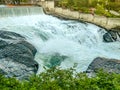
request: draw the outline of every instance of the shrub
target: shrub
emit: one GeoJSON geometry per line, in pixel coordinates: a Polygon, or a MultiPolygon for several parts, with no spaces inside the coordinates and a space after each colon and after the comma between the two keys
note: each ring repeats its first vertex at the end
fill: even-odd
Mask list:
{"type": "Polygon", "coordinates": [[[57,68],[52,68],[50,69],[49,69],[39,75],[33,75],[30,79],[29,81],[19,81],[14,78],[5,78],[4,76],[0,75],[0,80],[1,78],[0,85],[0,89],[3,90],[120,90],[120,74],[108,73],[105,72],[100,70],[100,71],[95,74],[97,75],[93,77],[89,77],[84,73],[79,73],[75,72],[74,68],[72,68],[65,70],[57,68]]]}
{"type": "Polygon", "coordinates": [[[108,17],[112,17],[112,14],[108,12],[109,11],[105,9],[103,5],[97,5],[95,13],[99,15],[102,15],[108,17]]]}
{"type": "Polygon", "coordinates": [[[109,4],[105,7],[110,10],[114,10],[119,12],[120,8],[120,2],[116,2],[112,3],[114,2],[109,2],[109,4]]]}
{"type": "Polygon", "coordinates": [[[100,1],[96,0],[90,0],[92,1],[88,0],[90,1],[86,0],[61,0],[57,2],[59,3],[55,5],[59,6],[63,8],[67,8],[73,10],[82,12],[86,13],[90,13],[89,8],[96,8],[96,9],[95,13],[99,15],[103,15],[107,17],[120,17],[120,16],[116,16],[111,14],[109,11],[110,10],[114,10],[118,12],[120,12],[120,3],[118,2],[112,2],[108,0],[98,0],[100,1]]]}

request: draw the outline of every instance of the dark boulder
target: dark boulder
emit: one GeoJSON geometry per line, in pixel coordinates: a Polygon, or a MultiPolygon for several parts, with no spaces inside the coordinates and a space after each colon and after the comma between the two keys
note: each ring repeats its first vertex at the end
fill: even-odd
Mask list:
{"type": "Polygon", "coordinates": [[[19,34],[13,32],[5,31],[0,31],[0,37],[4,39],[14,39],[12,40],[21,39],[26,39],[24,37],[19,34]]]}
{"type": "Polygon", "coordinates": [[[38,68],[38,64],[34,59],[34,57],[37,51],[31,44],[26,41],[24,37],[16,33],[7,31],[0,31],[0,73],[5,75],[7,77],[15,77],[20,80],[23,79],[28,79],[30,75],[38,73],[37,72],[38,68]]]}
{"type": "Polygon", "coordinates": [[[114,41],[109,33],[105,33],[103,36],[103,40],[106,42],[113,42],[114,41]]]}
{"type": "Polygon", "coordinates": [[[89,65],[87,70],[85,71],[88,73],[94,73],[100,69],[102,69],[107,72],[110,73],[116,73],[120,74],[120,60],[113,59],[109,59],[100,57],[98,57],[94,59],[90,65],[89,65]]]}
{"type": "Polygon", "coordinates": [[[103,38],[105,42],[109,42],[120,41],[120,27],[116,27],[114,28],[113,28],[107,31],[103,36],[103,38]]]}

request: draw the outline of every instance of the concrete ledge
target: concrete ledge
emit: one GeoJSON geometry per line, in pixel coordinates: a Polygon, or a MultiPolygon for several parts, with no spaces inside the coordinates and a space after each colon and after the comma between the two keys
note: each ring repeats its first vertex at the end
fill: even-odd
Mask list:
{"type": "Polygon", "coordinates": [[[100,16],[96,15],[92,16],[94,15],[90,14],[81,13],[77,11],[72,11],[68,9],[64,9],[59,7],[54,7],[54,1],[46,1],[43,3],[42,4],[43,7],[48,9],[47,13],[48,11],[48,13],[56,16],[60,16],[68,19],[72,19],[81,20],[92,23],[107,29],[116,28],[114,27],[120,26],[120,18],[108,18],[104,16],[100,16]]]}

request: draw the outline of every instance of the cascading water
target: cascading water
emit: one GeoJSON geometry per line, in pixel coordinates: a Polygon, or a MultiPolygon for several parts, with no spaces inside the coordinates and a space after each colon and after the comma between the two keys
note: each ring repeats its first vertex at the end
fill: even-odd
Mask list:
{"type": "Polygon", "coordinates": [[[11,31],[18,33],[22,35],[32,44],[36,47],[38,51],[36,55],[35,60],[39,63],[40,67],[39,68],[39,72],[43,71],[43,66],[48,67],[57,66],[57,65],[61,67],[62,68],[67,68],[71,67],[75,64],[77,64],[77,68],[76,66],[77,71],[82,71],[86,70],[88,66],[92,61],[94,58],[98,57],[102,57],[111,58],[120,59],[120,42],[104,43],[102,38],[104,33],[105,33],[105,30],[92,24],[87,23],[83,23],[72,20],[62,20],[55,17],[43,14],[38,14],[40,15],[32,15],[16,17],[10,17],[0,18],[0,30],[4,30],[11,31]]]}
{"type": "Polygon", "coordinates": [[[43,9],[39,7],[35,6],[37,7],[33,6],[35,7],[29,6],[30,7],[26,6],[22,7],[21,6],[17,7],[13,6],[7,7],[8,6],[4,7],[6,6],[1,6],[0,9],[0,17],[8,17],[12,16],[10,17],[19,16],[24,16],[22,15],[26,16],[24,15],[30,15],[43,14],[43,9]]]}

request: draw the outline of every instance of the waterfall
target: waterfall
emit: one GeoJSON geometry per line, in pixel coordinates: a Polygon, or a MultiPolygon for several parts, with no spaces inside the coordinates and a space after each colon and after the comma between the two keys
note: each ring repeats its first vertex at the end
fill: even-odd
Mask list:
{"type": "Polygon", "coordinates": [[[31,15],[44,14],[43,9],[41,7],[33,6],[28,6],[30,7],[26,6],[18,6],[20,7],[10,6],[11,7],[7,6],[1,6],[0,9],[0,17],[7,17],[12,16],[10,17],[19,16],[31,15]]]}
{"type": "MultiPolygon", "coordinates": [[[[16,17],[8,17],[0,18],[0,30],[4,30],[11,31],[18,33],[26,37],[27,41],[34,45],[38,51],[35,57],[35,59],[39,64],[39,72],[43,71],[44,70],[43,66],[47,68],[49,68],[53,66],[59,66],[62,68],[67,68],[71,67],[75,64],[77,65],[76,69],[78,70],[76,71],[82,71],[86,70],[88,66],[92,61],[94,58],[99,57],[104,57],[109,58],[120,59],[120,43],[116,41],[116,42],[107,43],[103,42],[103,34],[107,33],[106,32],[105,30],[99,27],[89,23],[84,23],[72,20],[62,20],[55,17],[43,14],[41,14],[40,15],[41,11],[37,12],[40,13],[37,15],[32,15],[16,17]]],[[[19,14],[23,13],[24,12],[19,12],[19,14]]],[[[27,10],[28,8],[26,7],[25,9],[27,10]]],[[[36,7],[34,8],[38,8],[40,7],[36,7]]],[[[35,10],[33,9],[31,8],[31,10],[35,10]]],[[[18,8],[15,9],[19,9],[19,6],[18,8]]],[[[24,13],[26,13],[25,10],[24,13]]]]}

